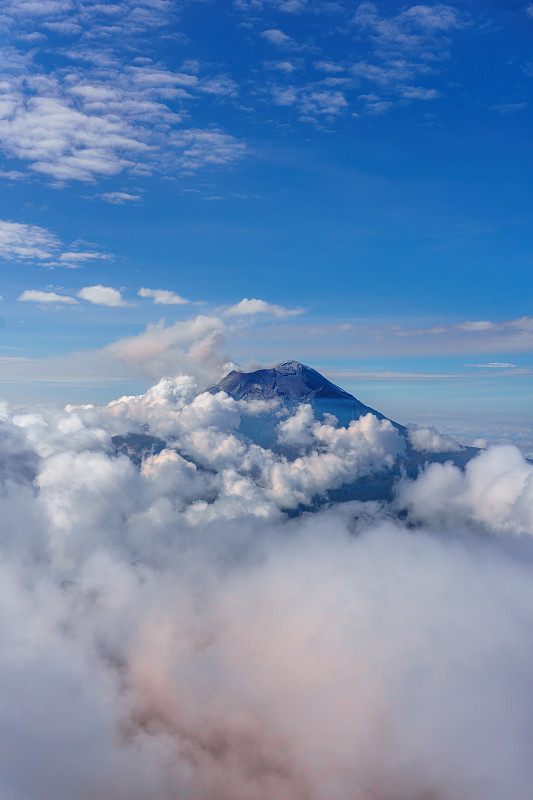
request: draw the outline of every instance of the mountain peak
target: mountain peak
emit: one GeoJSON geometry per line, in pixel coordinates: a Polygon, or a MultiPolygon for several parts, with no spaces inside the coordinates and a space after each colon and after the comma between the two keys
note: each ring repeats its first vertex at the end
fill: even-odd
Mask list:
{"type": "Polygon", "coordinates": [[[246,373],[233,370],[219,382],[208,389],[212,393],[223,391],[238,400],[259,398],[264,399],[278,399],[283,402],[308,402],[314,399],[339,399],[356,401],[352,395],[335,385],[314,369],[295,360],[290,360],[278,364],[270,368],[261,369],[246,373]]]}

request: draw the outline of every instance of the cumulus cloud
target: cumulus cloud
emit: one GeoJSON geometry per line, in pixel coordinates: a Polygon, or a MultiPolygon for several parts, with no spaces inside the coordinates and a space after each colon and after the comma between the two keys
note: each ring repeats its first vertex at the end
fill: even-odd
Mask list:
{"type": "Polygon", "coordinates": [[[118,307],[126,305],[119,290],[111,287],[105,287],[101,283],[93,286],[83,287],[78,293],[78,297],[93,304],[111,307],[118,307]]]}
{"type": "Polygon", "coordinates": [[[17,298],[19,302],[35,302],[43,304],[77,304],[78,302],[75,298],[65,295],[60,295],[54,292],[49,291],[31,290],[26,290],[17,298]]]}
{"type": "Polygon", "coordinates": [[[418,451],[439,453],[437,452],[449,452],[460,451],[463,447],[452,437],[441,434],[435,427],[416,427],[414,426],[409,428],[409,439],[414,449],[418,451]]]}
{"type": "MultiPolygon", "coordinates": [[[[1,721],[0,790],[10,800],[117,796],[131,800],[214,797],[218,800],[298,800],[432,798],[443,800],[522,800],[533,785],[529,744],[533,731],[530,712],[533,608],[532,468],[514,448],[491,448],[473,460],[464,472],[450,465],[430,464],[416,480],[401,482],[397,504],[408,515],[406,524],[385,504],[349,502],[294,516],[297,504],[344,481],[386,469],[401,451],[401,436],[393,426],[370,415],[340,429],[332,418],[316,420],[309,405],[283,417],[219,394],[200,393],[193,377],[165,378],[142,395],[123,397],[105,407],[86,406],[22,411],[0,404],[0,510],[2,515],[0,660],[4,697],[1,721]],[[262,448],[240,432],[243,418],[261,420],[273,414],[280,439],[293,455],[262,448]],[[126,454],[135,445],[135,460],[126,454]]],[[[201,338],[215,323],[203,321],[195,332],[166,329],[169,340],[201,338]]]]}
{"type": "Polygon", "coordinates": [[[244,297],[240,302],[226,309],[225,314],[228,316],[244,316],[258,314],[265,314],[280,318],[304,314],[304,309],[288,309],[282,306],[269,303],[263,300],[254,298],[250,299],[244,297]]]}
{"type": "Polygon", "coordinates": [[[467,464],[464,472],[450,464],[431,464],[414,483],[407,483],[400,492],[400,501],[408,507],[413,517],[419,520],[438,521],[442,524],[455,525],[459,522],[472,523],[494,533],[532,534],[533,526],[533,466],[513,445],[500,445],[489,448],[467,464]]]}
{"type": "Polygon", "coordinates": [[[143,298],[147,298],[152,299],[155,304],[166,305],[180,305],[187,304],[189,301],[172,291],[159,289],[154,289],[142,288],[138,291],[138,295],[143,298]]]}

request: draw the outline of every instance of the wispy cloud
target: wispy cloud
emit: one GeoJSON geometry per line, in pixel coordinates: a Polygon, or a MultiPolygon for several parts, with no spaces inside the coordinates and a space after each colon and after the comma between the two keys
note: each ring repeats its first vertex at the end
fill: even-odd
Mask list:
{"type": "Polygon", "coordinates": [[[36,225],[0,220],[0,258],[7,260],[13,260],[37,263],[43,266],[52,267],[77,268],[93,261],[113,259],[112,254],[95,250],[81,250],[75,246],[80,242],[75,242],[67,249],[57,236],[48,230],[36,225]]]}
{"type": "Polygon", "coordinates": [[[384,16],[373,3],[365,2],[360,5],[351,20],[359,37],[367,39],[373,48],[372,56],[354,62],[350,68],[351,74],[359,81],[377,85],[384,94],[380,101],[387,105],[377,106],[373,99],[360,110],[371,113],[382,112],[396,103],[433,100],[440,96],[440,89],[426,84],[437,76],[439,64],[443,64],[449,56],[450,38],[453,32],[466,26],[467,22],[462,13],[453,6],[442,4],[432,6],[414,5],[396,15],[384,16]]]}
{"type": "Polygon", "coordinates": [[[44,261],[52,258],[60,251],[61,244],[58,238],[48,230],[36,225],[26,224],[10,221],[0,220],[0,257],[7,260],[21,260],[44,261]]]}
{"type": "Polygon", "coordinates": [[[481,320],[477,321],[466,321],[461,323],[457,323],[455,326],[457,329],[467,331],[478,332],[491,331],[498,330],[499,326],[495,323],[491,321],[487,320],[481,320]]]}
{"type": "Polygon", "coordinates": [[[219,130],[188,129],[175,131],[169,140],[171,145],[177,150],[180,169],[187,171],[196,170],[204,166],[221,166],[230,164],[240,158],[246,152],[246,144],[232,136],[219,130]]]}
{"type": "Polygon", "coordinates": [[[485,363],[467,364],[464,366],[480,368],[499,369],[505,369],[516,368],[515,364],[503,362],[488,362],[490,363],[485,363]]]}
{"type": "Polygon", "coordinates": [[[261,34],[262,37],[272,44],[282,47],[289,47],[293,45],[293,41],[290,36],[289,36],[282,31],[278,29],[267,29],[269,30],[264,30],[261,34]]]}
{"type": "Polygon", "coordinates": [[[119,191],[112,192],[106,192],[99,195],[104,201],[116,205],[122,205],[140,202],[142,198],[141,195],[128,193],[119,191]]]}
{"type": "Polygon", "coordinates": [[[525,101],[520,102],[502,103],[496,104],[491,106],[491,109],[497,111],[502,114],[509,114],[513,113],[517,111],[523,110],[529,106],[529,103],[525,101]]]}
{"type": "Polygon", "coordinates": [[[78,268],[88,263],[101,260],[109,260],[113,258],[111,254],[93,251],[70,250],[72,251],[63,252],[55,263],[60,266],[74,268],[78,268]]]}

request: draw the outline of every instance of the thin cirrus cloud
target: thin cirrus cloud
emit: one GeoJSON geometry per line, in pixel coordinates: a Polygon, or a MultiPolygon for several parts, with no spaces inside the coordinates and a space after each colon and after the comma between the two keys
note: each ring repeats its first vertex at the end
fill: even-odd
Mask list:
{"type": "Polygon", "coordinates": [[[139,296],[146,299],[152,299],[155,304],[164,305],[183,305],[189,303],[189,301],[172,291],[159,289],[150,289],[142,287],[138,292],[139,296]]]}
{"type": "Polygon", "coordinates": [[[488,362],[490,363],[485,363],[467,364],[464,366],[480,368],[501,369],[505,369],[516,368],[517,364],[502,362],[488,362]]]}
{"type": "Polygon", "coordinates": [[[78,297],[91,303],[96,305],[100,305],[110,307],[119,307],[127,305],[123,299],[120,291],[114,288],[104,286],[101,284],[84,287],[78,292],[78,297]]]}
{"type": "Polygon", "coordinates": [[[271,304],[263,300],[255,298],[249,299],[244,297],[240,302],[227,308],[224,312],[226,316],[234,317],[261,314],[282,318],[300,315],[306,312],[300,308],[293,309],[289,309],[279,305],[271,304]]]}

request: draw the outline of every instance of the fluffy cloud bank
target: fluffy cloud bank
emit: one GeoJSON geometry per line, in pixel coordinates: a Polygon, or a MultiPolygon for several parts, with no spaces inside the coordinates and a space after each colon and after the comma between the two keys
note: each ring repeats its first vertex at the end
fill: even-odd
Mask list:
{"type": "MultiPolygon", "coordinates": [[[[318,422],[307,405],[291,414],[261,401],[248,405],[223,394],[200,393],[193,377],[165,378],[143,395],[124,397],[103,408],[86,406],[24,412],[0,406],[0,511],[2,518],[0,573],[0,668],[2,675],[0,794],[8,800],[92,798],[226,800],[404,800],[524,800],[533,790],[531,697],[533,600],[533,467],[513,447],[491,448],[474,459],[463,473],[452,465],[430,464],[415,481],[400,481],[396,504],[349,502],[293,517],[294,510],[348,481],[385,472],[401,453],[405,442],[393,426],[370,415],[339,429],[330,417],[318,422]],[[278,450],[260,447],[241,432],[261,429],[267,419],[275,420],[278,450]],[[112,441],[112,434],[135,433],[112,441]]],[[[121,346],[134,359],[151,346],[149,331],[142,342],[125,340],[121,346]]],[[[169,329],[170,348],[186,335],[180,326],[169,329]]],[[[216,320],[202,321],[204,338],[217,333],[216,320]]]]}

